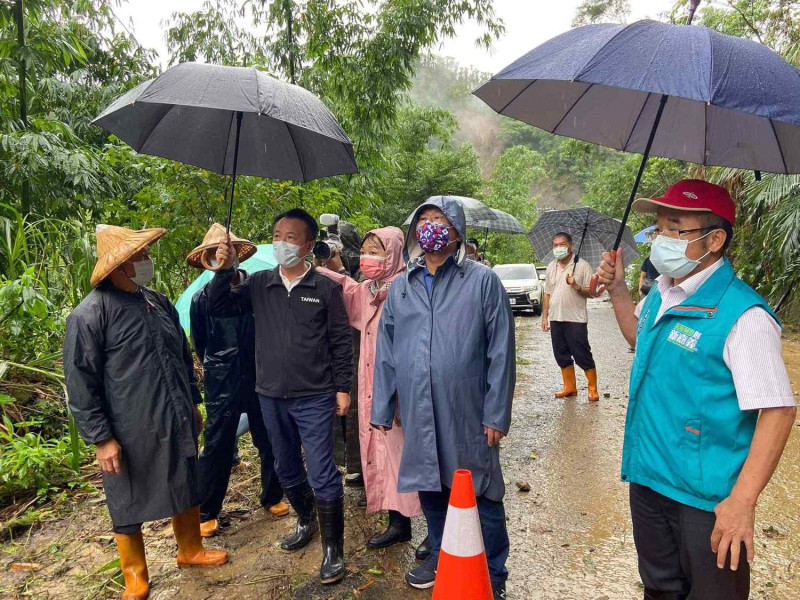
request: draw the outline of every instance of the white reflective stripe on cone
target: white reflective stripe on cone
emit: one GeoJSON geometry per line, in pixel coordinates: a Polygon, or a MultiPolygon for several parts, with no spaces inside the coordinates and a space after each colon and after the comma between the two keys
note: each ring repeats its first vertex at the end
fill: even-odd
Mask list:
{"type": "Polygon", "coordinates": [[[484,548],[478,511],[476,507],[466,509],[449,506],[441,545],[441,550],[453,556],[462,557],[471,557],[484,553],[484,548]]]}

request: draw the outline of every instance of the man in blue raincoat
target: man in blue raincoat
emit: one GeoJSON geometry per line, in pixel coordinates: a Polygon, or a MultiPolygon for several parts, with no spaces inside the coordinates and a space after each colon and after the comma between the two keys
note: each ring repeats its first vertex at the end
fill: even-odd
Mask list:
{"type": "Polygon", "coordinates": [[[509,546],[503,503],[505,489],[499,459],[499,443],[509,430],[515,379],[515,336],[512,312],[500,280],[492,270],[466,258],[464,210],[458,201],[444,195],[430,198],[415,211],[406,241],[407,272],[392,283],[379,328],[371,424],[382,431],[391,428],[397,414],[406,434],[399,475],[398,492],[418,492],[428,526],[432,555],[405,576],[407,583],[419,589],[433,586],[453,476],[456,469],[471,470],[495,598],[504,598],[509,546]]]}

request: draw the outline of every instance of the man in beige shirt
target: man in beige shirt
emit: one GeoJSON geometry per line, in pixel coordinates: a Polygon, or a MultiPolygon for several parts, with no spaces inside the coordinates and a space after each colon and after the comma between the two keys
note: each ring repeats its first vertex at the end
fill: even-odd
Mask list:
{"type": "Polygon", "coordinates": [[[563,398],[577,395],[577,388],[574,362],[585,371],[588,382],[588,401],[599,401],[596,369],[588,339],[588,319],[586,301],[591,295],[588,288],[593,270],[587,261],[580,259],[575,264],[574,257],[574,246],[571,236],[567,233],[557,233],[553,240],[553,251],[555,258],[547,267],[545,290],[543,302],[542,331],[551,331],[551,336],[554,355],[562,372],[563,382],[563,389],[555,394],[555,398],[563,398]]]}

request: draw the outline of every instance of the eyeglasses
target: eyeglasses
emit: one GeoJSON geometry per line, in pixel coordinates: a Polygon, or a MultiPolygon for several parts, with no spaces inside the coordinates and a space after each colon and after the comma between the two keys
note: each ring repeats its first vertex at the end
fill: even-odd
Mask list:
{"type": "Polygon", "coordinates": [[[710,231],[718,228],[714,226],[703,227],[690,229],[679,229],[667,228],[663,230],[657,228],[650,231],[645,234],[645,238],[647,242],[652,242],[661,235],[676,239],[682,239],[681,236],[685,234],[703,231],[710,231]]]}

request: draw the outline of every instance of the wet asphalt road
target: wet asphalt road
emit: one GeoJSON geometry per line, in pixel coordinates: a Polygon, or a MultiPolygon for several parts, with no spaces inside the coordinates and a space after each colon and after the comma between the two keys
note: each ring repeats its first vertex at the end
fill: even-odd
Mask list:
{"type": "MultiPolygon", "coordinates": [[[[586,381],[578,371],[579,397],[560,401],[552,397],[560,387],[560,373],[552,355],[549,334],[541,331],[540,317],[517,316],[518,382],[510,436],[504,440],[501,457],[507,486],[506,506],[511,543],[509,597],[556,600],[618,600],[642,598],[628,512],[628,486],[619,481],[629,371],[633,356],[617,327],[610,304],[594,300],[589,303],[589,332],[599,376],[600,402],[589,404],[586,399],[586,381]],[[517,492],[515,481],[530,483],[530,493],[517,492]]],[[[751,598],[777,600],[800,598],[800,520],[797,513],[800,490],[800,441],[793,435],[781,466],[759,502],[756,527],[756,551],[751,598]]]]}

